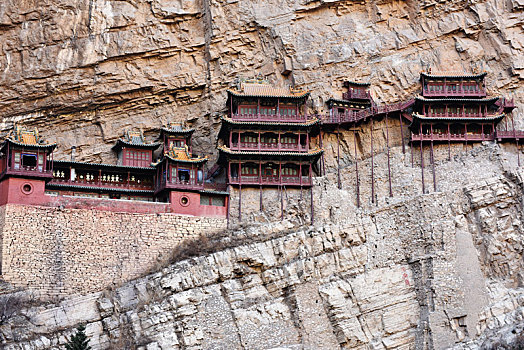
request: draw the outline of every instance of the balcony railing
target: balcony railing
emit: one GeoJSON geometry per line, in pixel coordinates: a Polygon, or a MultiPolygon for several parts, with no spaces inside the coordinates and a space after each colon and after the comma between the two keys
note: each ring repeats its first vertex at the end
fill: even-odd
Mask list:
{"type": "Polygon", "coordinates": [[[164,177],[160,182],[159,186],[158,186],[157,190],[167,188],[181,189],[192,190],[200,190],[204,189],[204,181],[195,179],[186,180],[182,180],[178,178],[172,178],[167,181],[164,177]]]}
{"type": "MultiPolygon", "coordinates": [[[[43,167],[39,166],[25,166],[21,165],[16,168],[11,166],[8,166],[3,169],[0,169],[0,176],[3,176],[5,174],[17,176],[37,177],[41,177],[50,178],[53,176],[51,169],[47,169],[43,167]]],[[[5,167],[5,162],[4,165],[5,167]]]]}
{"type": "Polygon", "coordinates": [[[350,90],[344,93],[343,94],[343,98],[344,100],[359,99],[371,99],[370,93],[366,91],[358,90],[350,91],[352,90],[350,90]]]}
{"type": "Polygon", "coordinates": [[[494,117],[503,112],[501,111],[497,111],[500,113],[494,113],[496,114],[491,113],[485,114],[487,113],[469,112],[459,112],[455,113],[447,111],[449,112],[445,113],[429,113],[424,117],[433,118],[462,118],[477,119],[481,119],[489,117],[494,117]]]}
{"type": "Polygon", "coordinates": [[[270,151],[277,152],[282,151],[303,152],[307,152],[308,148],[306,145],[285,143],[269,143],[245,142],[238,143],[231,143],[231,149],[239,151],[270,151]]]}
{"type": "Polygon", "coordinates": [[[54,177],[50,182],[51,185],[55,184],[62,185],[66,185],[74,187],[76,186],[98,188],[104,188],[118,190],[153,190],[153,184],[149,183],[149,184],[140,183],[123,181],[124,182],[115,182],[93,179],[95,180],[77,179],[73,180],[69,179],[61,179],[54,177]]]}
{"type": "Polygon", "coordinates": [[[241,121],[264,122],[305,122],[308,120],[308,116],[299,114],[295,115],[267,114],[241,114],[237,113],[232,115],[232,119],[236,121],[241,121]]]}
{"type": "Polygon", "coordinates": [[[496,137],[499,139],[519,139],[524,138],[524,131],[522,130],[512,130],[508,131],[496,131],[496,137]]]}
{"type": "Polygon", "coordinates": [[[438,90],[423,89],[423,95],[425,97],[486,97],[486,90],[482,89],[468,90],[459,88],[455,90],[451,89],[445,89],[437,91],[438,90]]]}
{"type": "Polygon", "coordinates": [[[411,141],[489,141],[494,140],[494,133],[486,133],[482,134],[482,133],[476,134],[478,133],[458,134],[453,134],[441,133],[443,134],[433,133],[434,134],[428,133],[430,134],[412,134],[411,141]]]}
{"type": "Polygon", "coordinates": [[[308,176],[269,176],[247,175],[243,175],[239,177],[230,177],[230,184],[263,185],[282,185],[287,186],[297,185],[308,186],[312,184],[312,179],[308,176]]]}

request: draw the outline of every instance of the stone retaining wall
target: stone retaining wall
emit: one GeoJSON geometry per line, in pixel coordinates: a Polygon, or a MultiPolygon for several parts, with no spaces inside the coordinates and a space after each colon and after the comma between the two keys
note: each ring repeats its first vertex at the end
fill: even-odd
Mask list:
{"type": "Polygon", "coordinates": [[[84,293],[97,290],[135,278],[147,272],[169,256],[171,251],[184,239],[196,237],[200,234],[226,229],[226,219],[185,216],[166,213],[156,214],[143,214],[119,213],[86,209],[64,209],[14,205],[7,205],[0,208],[0,251],[2,275],[5,280],[17,286],[29,286],[49,295],[84,293]]]}

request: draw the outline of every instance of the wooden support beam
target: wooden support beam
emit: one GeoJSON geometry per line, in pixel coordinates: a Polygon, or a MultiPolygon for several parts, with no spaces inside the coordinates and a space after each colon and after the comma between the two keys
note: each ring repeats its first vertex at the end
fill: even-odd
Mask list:
{"type": "MultiPolygon", "coordinates": [[[[321,156],[321,176],[325,176],[325,166],[324,151],[321,156]]],[[[323,149],[323,144],[322,129],[321,129],[319,134],[319,138],[320,148],[323,149]]]]}
{"type": "Polygon", "coordinates": [[[388,121],[388,117],[387,106],[386,108],[385,120],[386,124],[386,133],[387,153],[388,171],[389,191],[389,196],[393,198],[392,186],[391,177],[390,158],[389,136],[388,121]]]}
{"type": "Polygon", "coordinates": [[[431,129],[431,146],[430,155],[432,167],[432,172],[434,188],[434,192],[436,192],[437,189],[436,182],[435,163],[434,158],[433,139],[433,126],[432,124],[430,125],[431,129]]]}
{"type": "Polygon", "coordinates": [[[401,135],[402,149],[402,153],[405,154],[405,144],[403,132],[403,122],[402,117],[403,119],[402,112],[401,110],[399,114],[400,116],[400,125],[401,135]]]}
{"type": "Polygon", "coordinates": [[[413,142],[412,133],[410,130],[410,138],[411,136],[410,144],[411,160],[411,166],[412,168],[414,167],[414,163],[413,146],[413,142]]]}
{"type": "Polygon", "coordinates": [[[242,199],[242,186],[240,183],[239,188],[239,204],[238,211],[239,221],[240,223],[242,219],[241,215],[242,199]]]}
{"type": "Polygon", "coordinates": [[[520,167],[520,153],[519,140],[518,138],[516,139],[517,151],[518,167],[520,167]]]}
{"type": "Polygon", "coordinates": [[[310,189],[310,195],[311,213],[311,225],[315,224],[314,223],[314,208],[313,191],[313,186],[311,186],[310,189]]]}
{"type": "MultiPolygon", "coordinates": [[[[422,193],[425,194],[424,174],[424,168],[423,149],[423,139],[421,136],[420,143],[420,150],[421,166],[422,184],[422,193]]],[[[420,124],[420,135],[422,135],[422,124],[420,124]]]]}
{"type": "MultiPolygon", "coordinates": [[[[230,196],[226,196],[226,228],[229,229],[230,227],[230,196]]],[[[230,189],[229,187],[227,193],[231,193],[230,189]]],[[[230,187],[230,185],[227,186],[230,187]]]]}
{"type": "Polygon", "coordinates": [[[259,189],[260,190],[259,197],[259,202],[260,200],[259,206],[259,210],[262,211],[263,211],[263,195],[262,186],[260,186],[259,189]]]}
{"type": "Polygon", "coordinates": [[[448,161],[451,161],[451,151],[450,140],[451,142],[450,136],[449,123],[448,125],[448,161]]]}
{"type": "Polygon", "coordinates": [[[355,163],[356,183],[356,201],[357,207],[360,207],[360,200],[359,183],[358,164],[357,144],[356,133],[356,129],[353,130],[354,134],[354,143],[355,159],[355,163]]]}
{"type": "Polygon", "coordinates": [[[373,139],[373,129],[374,119],[375,118],[371,117],[371,146],[370,144],[371,152],[371,187],[372,203],[375,203],[375,197],[374,178],[374,158],[373,139]]]}
{"type": "Polygon", "coordinates": [[[283,205],[283,198],[282,185],[279,185],[280,197],[281,213],[281,221],[283,221],[284,214],[283,205]]]}
{"type": "Polygon", "coordinates": [[[340,171],[340,137],[339,126],[337,126],[337,180],[338,188],[340,189],[342,188],[341,184],[340,171]]]}

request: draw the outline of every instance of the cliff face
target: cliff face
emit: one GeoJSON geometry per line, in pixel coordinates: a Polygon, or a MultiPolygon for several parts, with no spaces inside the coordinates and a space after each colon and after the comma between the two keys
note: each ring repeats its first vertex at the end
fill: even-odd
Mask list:
{"type": "Polygon", "coordinates": [[[187,120],[196,128],[196,150],[202,153],[213,152],[219,113],[225,109],[225,90],[240,76],[264,75],[277,84],[291,84],[312,90],[311,111],[323,111],[327,98],[340,95],[343,80],[371,81],[374,96],[381,102],[393,102],[411,97],[418,89],[419,72],[430,67],[442,70],[488,70],[489,91],[516,97],[519,102],[524,95],[520,80],[523,76],[522,0],[454,1],[283,1],[133,0],[121,1],[103,0],[47,1],[7,0],[0,4],[0,100],[1,130],[6,131],[15,120],[38,125],[49,138],[59,143],[57,157],[66,158],[72,145],[77,146],[80,159],[111,162],[110,146],[126,127],[140,127],[152,138],[157,136],[157,128],[167,121],[187,120]]]}
{"type": "Polygon", "coordinates": [[[249,226],[231,231],[231,236],[241,236],[246,239],[243,244],[199,257],[181,261],[152,274],[110,290],[66,299],[58,303],[26,308],[0,326],[0,333],[5,349],[56,349],[64,344],[65,338],[78,323],[85,323],[94,349],[263,349],[276,348],[299,349],[394,349],[398,348],[437,349],[451,348],[462,349],[492,348],[495,341],[513,342],[524,326],[523,253],[522,218],[523,172],[514,168],[513,154],[505,152],[495,145],[484,145],[458,155],[450,162],[439,163],[436,168],[446,190],[422,195],[414,180],[421,168],[403,167],[400,148],[393,149],[398,165],[393,170],[406,169],[396,183],[411,182],[412,191],[361,209],[356,209],[350,200],[351,179],[342,179],[344,189],[338,190],[329,178],[318,179],[315,195],[322,198],[316,208],[320,219],[315,226],[298,226],[288,221],[249,226]]]}
{"type": "MultiPolygon", "coordinates": [[[[370,203],[369,125],[362,125],[358,148],[362,210],[355,207],[354,147],[351,133],[341,135],[341,190],[336,187],[334,136],[325,135],[327,176],[315,179],[314,196],[316,225],[309,227],[310,217],[300,211],[301,202],[289,203],[284,210],[289,221],[239,228],[231,233],[247,237],[245,244],[181,262],[121,287],[41,306],[27,307],[0,326],[0,337],[6,349],[58,349],[76,324],[85,322],[94,348],[187,349],[261,349],[281,347],[292,349],[343,348],[458,348],[489,347],[501,337],[509,343],[522,328],[524,310],[522,216],[523,175],[514,148],[488,144],[471,147],[453,146],[453,161],[446,161],[447,150],[435,147],[437,192],[421,195],[421,168],[396,146],[391,149],[394,198],[389,198],[383,122],[374,124],[376,154],[374,166],[378,205],[370,203]]],[[[290,1],[72,0],[23,1],[9,0],[0,2],[0,130],[5,133],[15,120],[39,127],[49,140],[59,142],[57,158],[67,158],[70,147],[76,145],[81,160],[113,162],[110,146],[125,128],[140,127],[151,140],[165,121],[186,120],[195,128],[195,148],[200,154],[213,152],[220,114],[225,105],[225,90],[240,76],[264,75],[277,84],[292,84],[312,90],[311,112],[323,112],[327,98],[341,94],[343,80],[371,81],[373,94],[381,103],[409,99],[418,89],[419,71],[429,67],[442,70],[487,70],[489,93],[515,97],[518,109],[513,112],[517,125],[521,124],[524,68],[522,27],[524,3],[520,0],[495,1],[290,1]]],[[[430,167],[426,168],[426,187],[432,189],[430,167]]],[[[277,206],[270,208],[270,216],[279,216],[277,206]]],[[[391,143],[400,145],[396,128],[391,143]]],[[[263,215],[243,219],[267,220],[263,215]]]]}

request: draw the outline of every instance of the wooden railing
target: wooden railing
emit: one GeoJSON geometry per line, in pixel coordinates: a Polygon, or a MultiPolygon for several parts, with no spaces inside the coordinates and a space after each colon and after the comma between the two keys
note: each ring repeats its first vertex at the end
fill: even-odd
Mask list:
{"type": "Polygon", "coordinates": [[[204,184],[203,180],[199,181],[196,179],[185,180],[181,180],[177,178],[172,178],[168,180],[167,181],[165,177],[160,181],[159,188],[175,188],[180,189],[199,190],[204,189],[204,184]]]}
{"type": "Polygon", "coordinates": [[[307,145],[303,145],[296,143],[297,144],[285,143],[267,143],[247,142],[231,143],[231,149],[239,151],[250,151],[254,150],[267,151],[282,151],[305,152],[309,151],[307,145]]]}
{"type": "Polygon", "coordinates": [[[290,115],[272,114],[274,115],[266,114],[241,114],[237,113],[232,115],[232,119],[235,121],[271,122],[306,122],[309,116],[301,114],[294,115],[290,115]]]}
{"type": "Polygon", "coordinates": [[[128,181],[116,182],[106,181],[95,179],[94,180],[78,179],[73,180],[69,179],[62,179],[54,177],[50,182],[51,185],[55,184],[73,186],[71,187],[77,186],[99,188],[105,188],[119,190],[123,189],[126,190],[153,190],[153,183],[145,184],[141,184],[134,182],[126,182],[128,181]]]}
{"type": "Polygon", "coordinates": [[[408,101],[385,105],[374,105],[366,109],[357,111],[355,110],[342,114],[338,114],[319,116],[318,117],[322,122],[324,124],[332,124],[351,123],[361,121],[373,116],[387,113],[400,112],[410,107],[415,101],[413,98],[408,101]]]}
{"type": "Polygon", "coordinates": [[[488,117],[494,117],[498,115],[499,114],[488,114],[475,112],[471,113],[462,112],[454,113],[449,112],[445,113],[430,113],[426,115],[426,117],[431,118],[465,118],[480,119],[488,117]]]}
{"type": "Polygon", "coordinates": [[[20,165],[17,169],[11,166],[7,166],[3,169],[0,169],[0,176],[4,176],[2,175],[6,174],[19,176],[36,177],[34,176],[50,178],[53,174],[49,164],[48,168],[44,168],[39,166],[32,167],[20,165]]]}
{"type": "Polygon", "coordinates": [[[426,97],[486,97],[486,89],[477,89],[473,90],[459,89],[454,90],[447,88],[439,91],[426,89],[423,90],[423,96],[426,97]]]}
{"type": "Polygon", "coordinates": [[[522,130],[511,130],[507,131],[496,131],[496,137],[500,139],[517,139],[524,138],[524,131],[522,130]]]}
{"type": "Polygon", "coordinates": [[[263,185],[302,185],[307,186],[312,184],[312,179],[308,176],[269,176],[247,175],[242,175],[239,177],[230,177],[230,184],[263,185]]]}
{"type": "Polygon", "coordinates": [[[434,133],[432,134],[412,134],[411,140],[414,141],[489,141],[495,138],[493,133],[475,134],[477,133],[465,134],[450,134],[444,133],[440,134],[434,133]]]}

